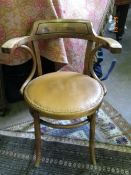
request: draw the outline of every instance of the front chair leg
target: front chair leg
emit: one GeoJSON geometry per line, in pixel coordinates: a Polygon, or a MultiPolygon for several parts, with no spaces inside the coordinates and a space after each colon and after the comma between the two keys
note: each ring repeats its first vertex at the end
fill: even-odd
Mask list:
{"type": "Polygon", "coordinates": [[[31,112],[33,116],[34,120],[34,124],[35,134],[35,152],[36,154],[35,167],[39,167],[39,166],[41,159],[41,138],[40,123],[40,119],[39,115],[36,111],[32,111],[34,112],[31,112]]]}
{"type": "Polygon", "coordinates": [[[95,152],[95,132],[96,118],[96,114],[92,114],[94,115],[91,115],[89,119],[90,123],[90,133],[89,144],[90,158],[91,164],[96,165],[95,152]]]}

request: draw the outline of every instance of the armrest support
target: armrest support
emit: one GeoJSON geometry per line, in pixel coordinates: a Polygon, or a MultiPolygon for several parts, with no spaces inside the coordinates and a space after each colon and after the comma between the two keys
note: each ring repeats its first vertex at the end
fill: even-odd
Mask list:
{"type": "Polygon", "coordinates": [[[12,54],[13,52],[13,50],[14,52],[16,48],[21,48],[25,50],[32,56],[33,62],[33,66],[31,71],[29,75],[26,80],[21,87],[20,91],[22,95],[24,91],[24,89],[26,86],[30,81],[33,77],[35,73],[36,69],[36,58],[34,53],[32,49],[26,45],[24,44],[26,44],[31,41],[32,41],[32,37],[28,36],[23,36],[25,37],[20,37],[11,39],[6,42],[2,45],[1,49],[3,53],[7,53],[12,54]]]}
{"type": "MultiPolygon", "coordinates": [[[[95,36],[95,41],[99,44],[92,50],[91,55],[91,57],[94,58],[95,55],[98,49],[102,47],[102,48],[106,48],[107,49],[111,51],[109,52],[116,54],[116,53],[120,53],[122,49],[122,47],[120,43],[115,40],[111,38],[108,38],[99,36],[95,36]]],[[[107,92],[107,90],[105,86],[97,76],[94,71],[93,66],[93,59],[92,60],[91,58],[90,65],[90,70],[92,77],[94,77],[101,85],[103,87],[104,93],[105,95],[107,92]]]]}
{"type": "Polygon", "coordinates": [[[96,41],[104,46],[101,47],[105,46],[104,47],[108,49],[109,49],[111,53],[118,54],[116,53],[121,53],[122,48],[121,44],[117,41],[111,38],[108,38],[100,36],[96,36],[96,41]]]}
{"type": "Polygon", "coordinates": [[[22,37],[14,38],[7,41],[1,46],[1,49],[3,53],[10,53],[14,51],[17,47],[21,47],[20,46],[29,42],[33,39],[32,38],[31,36],[24,36],[22,37]]]}

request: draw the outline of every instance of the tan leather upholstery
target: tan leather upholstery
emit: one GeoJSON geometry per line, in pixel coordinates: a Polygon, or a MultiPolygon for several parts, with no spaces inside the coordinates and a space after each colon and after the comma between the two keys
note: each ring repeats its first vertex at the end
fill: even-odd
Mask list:
{"type": "Polygon", "coordinates": [[[99,83],[94,79],[88,76],[73,72],[55,72],[57,73],[52,73],[42,76],[39,77],[33,80],[29,83],[25,89],[24,94],[26,100],[29,105],[33,108],[38,111],[45,116],[49,116],[50,118],[63,119],[72,119],[80,117],[82,117],[82,115],[90,115],[96,111],[96,110],[99,106],[103,98],[104,92],[103,94],[103,89],[99,83]]]}

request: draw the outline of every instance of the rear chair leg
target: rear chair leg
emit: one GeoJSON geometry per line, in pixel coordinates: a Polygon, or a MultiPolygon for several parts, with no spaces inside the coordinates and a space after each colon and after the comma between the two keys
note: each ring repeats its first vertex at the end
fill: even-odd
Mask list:
{"type": "Polygon", "coordinates": [[[32,114],[34,118],[34,122],[35,134],[35,152],[36,154],[35,167],[39,167],[39,166],[41,159],[41,138],[40,123],[40,119],[39,114],[35,111],[33,111],[32,114]]]}
{"type": "Polygon", "coordinates": [[[90,119],[90,133],[89,144],[90,158],[91,164],[96,165],[95,152],[95,132],[96,118],[96,114],[92,114],[94,115],[90,116],[89,121],[90,119]]]}

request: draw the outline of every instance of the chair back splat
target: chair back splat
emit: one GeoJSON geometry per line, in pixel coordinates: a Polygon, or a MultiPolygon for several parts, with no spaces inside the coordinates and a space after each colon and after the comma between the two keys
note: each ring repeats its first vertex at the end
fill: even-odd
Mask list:
{"type": "MultiPolygon", "coordinates": [[[[35,166],[38,167],[40,163],[41,157],[41,138],[40,123],[51,127],[58,128],[63,128],[67,129],[77,127],[89,123],[90,125],[89,145],[90,159],[91,164],[96,165],[95,154],[95,130],[96,112],[98,111],[104,97],[106,93],[106,89],[93,70],[93,66],[96,53],[98,49],[102,47],[111,51],[111,53],[120,53],[122,47],[118,42],[110,38],[106,38],[101,36],[96,35],[93,29],[91,22],[86,20],[62,19],[56,19],[54,20],[41,20],[35,22],[29,35],[21,37],[11,39],[2,45],[2,51],[5,53],[9,53],[13,54],[17,48],[21,48],[30,54],[33,60],[33,67],[31,72],[24,84],[22,86],[21,91],[27,104],[34,119],[35,139],[35,149],[36,155],[35,166]],[[85,57],[83,73],[80,73],[72,71],[59,71],[42,75],[42,68],[41,61],[40,57],[41,53],[39,49],[39,42],[44,40],[48,41],[52,43],[51,41],[60,41],[64,38],[71,38],[81,39],[85,40],[86,44],[86,51],[83,50],[85,57]],[[56,124],[56,121],[52,123],[52,119],[55,120],[72,120],[76,119],[77,123],[71,122],[74,124],[62,125],[56,124]],[[37,70],[38,77],[34,78],[35,71],[37,70]]],[[[47,50],[42,50],[45,52],[47,50]]]]}
{"type": "Polygon", "coordinates": [[[48,21],[42,20],[35,22],[32,29],[31,34],[30,34],[34,39],[33,43],[37,59],[38,72],[38,76],[42,74],[42,68],[40,58],[40,54],[38,44],[37,40],[38,41],[43,39],[48,40],[48,39],[67,38],[71,38],[84,39],[88,40],[88,44],[89,46],[88,48],[87,46],[88,51],[86,57],[85,63],[86,67],[84,68],[84,72],[87,73],[89,73],[90,72],[86,70],[89,69],[89,66],[87,66],[89,62],[89,51],[90,51],[92,47],[89,47],[92,46],[93,44],[93,38],[95,37],[95,33],[93,30],[91,22],[86,20],[64,20],[59,19],[55,20],[52,20],[48,21]]]}

